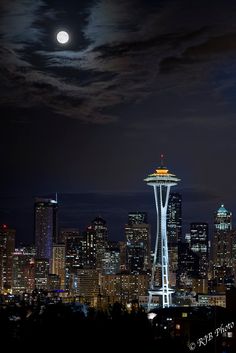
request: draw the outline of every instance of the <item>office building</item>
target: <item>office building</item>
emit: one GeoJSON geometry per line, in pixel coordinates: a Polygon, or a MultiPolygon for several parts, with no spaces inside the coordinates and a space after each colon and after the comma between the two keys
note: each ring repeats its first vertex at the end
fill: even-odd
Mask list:
{"type": "Polygon", "coordinates": [[[0,227],[0,290],[2,293],[6,291],[10,291],[12,289],[13,279],[13,255],[15,248],[15,235],[16,231],[14,229],[10,229],[7,224],[2,224],[0,227]]]}
{"type": "Polygon", "coordinates": [[[84,235],[85,234],[81,234],[78,228],[65,228],[60,231],[60,239],[65,245],[65,288],[70,291],[74,292],[74,277],[77,270],[86,267],[86,239],[84,235]]]}
{"type": "Polygon", "coordinates": [[[49,267],[49,263],[48,259],[40,259],[36,258],[35,261],[35,288],[41,290],[46,290],[48,289],[48,285],[49,267]]]}
{"type": "Polygon", "coordinates": [[[45,259],[49,260],[50,270],[52,269],[52,254],[53,244],[56,244],[58,241],[57,222],[57,218],[58,206],[57,201],[51,199],[47,199],[37,198],[35,201],[34,209],[35,221],[35,234],[36,256],[39,259],[45,259]]]}
{"type": "Polygon", "coordinates": [[[171,288],[176,286],[176,273],[178,265],[178,245],[182,239],[182,196],[178,193],[170,193],[167,209],[167,236],[168,244],[169,266],[169,280],[171,288]]]}
{"type": "Polygon", "coordinates": [[[198,255],[199,259],[199,264],[198,273],[200,277],[207,278],[209,250],[208,243],[209,245],[209,239],[208,224],[203,222],[199,222],[197,223],[195,222],[190,224],[190,248],[194,253],[198,255]]]}
{"type": "Polygon", "coordinates": [[[60,288],[64,290],[65,288],[65,273],[66,265],[65,267],[66,261],[65,244],[54,244],[53,247],[53,253],[52,270],[52,274],[58,275],[59,276],[60,284],[60,288]]]}
{"type": "Polygon", "coordinates": [[[221,207],[215,212],[214,219],[214,226],[212,243],[211,250],[211,272],[212,280],[217,290],[225,290],[227,286],[227,283],[230,283],[233,276],[234,268],[234,252],[235,232],[232,231],[232,213],[227,210],[222,204],[221,207]]]}
{"type": "Polygon", "coordinates": [[[134,274],[142,273],[142,272],[150,270],[151,266],[150,251],[151,236],[150,235],[150,227],[147,221],[147,214],[144,212],[133,212],[129,214],[128,219],[128,223],[125,227],[126,245],[127,258],[126,265],[127,270],[134,274]]]}
{"type": "Polygon", "coordinates": [[[88,268],[101,270],[102,266],[102,260],[104,257],[104,253],[107,246],[108,236],[106,221],[100,217],[96,217],[87,228],[85,232],[84,231],[84,235],[86,242],[86,267],[88,268]]]}
{"type": "Polygon", "coordinates": [[[115,274],[120,272],[120,250],[119,243],[117,242],[113,242],[109,241],[107,244],[107,246],[104,253],[104,257],[102,259],[102,274],[115,274]]]}
{"type": "Polygon", "coordinates": [[[13,277],[12,292],[15,294],[25,292],[31,293],[35,289],[35,253],[34,248],[30,247],[22,247],[14,250],[13,256],[13,277]]]}
{"type": "Polygon", "coordinates": [[[103,275],[101,278],[101,291],[102,295],[109,298],[109,302],[112,303],[119,302],[123,304],[127,304],[134,300],[138,301],[140,296],[146,296],[149,284],[149,276],[146,274],[138,274],[120,273],[115,275],[103,275]]]}

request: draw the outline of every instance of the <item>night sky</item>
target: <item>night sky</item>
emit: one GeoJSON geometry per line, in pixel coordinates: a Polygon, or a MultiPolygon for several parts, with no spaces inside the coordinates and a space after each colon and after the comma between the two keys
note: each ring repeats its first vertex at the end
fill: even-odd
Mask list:
{"type": "Polygon", "coordinates": [[[185,228],[190,221],[213,221],[213,213],[222,203],[235,214],[236,174],[235,155],[236,135],[236,1],[184,0],[175,1],[115,0],[54,1],[34,0],[0,0],[0,105],[1,137],[0,142],[1,164],[0,197],[0,221],[16,227],[18,240],[33,241],[33,204],[35,196],[52,196],[58,191],[60,206],[60,226],[78,226],[81,230],[99,214],[107,220],[111,239],[124,239],[123,229],[129,211],[139,210],[148,212],[154,228],[154,207],[152,190],[142,180],[160,164],[160,154],[165,153],[165,163],[182,181],[173,191],[181,192],[183,197],[183,215],[185,228]],[[58,30],[68,30],[71,39],[67,45],[60,45],[55,38],[58,30]]]}

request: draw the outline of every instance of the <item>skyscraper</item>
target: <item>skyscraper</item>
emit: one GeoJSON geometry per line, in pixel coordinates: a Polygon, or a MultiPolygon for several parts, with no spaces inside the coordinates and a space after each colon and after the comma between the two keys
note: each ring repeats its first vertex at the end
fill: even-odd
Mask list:
{"type": "Polygon", "coordinates": [[[124,273],[120,273],[113,275],[103,275],[101,278],[101,287],[102,293],[105,297],[109,298],[109,302],[112,303],[119,302],[123,304],[129,303],[133,300],[138,300],[140,296],[145,296],[148,286],[148,274],[133,274],[122,272],[124,273]]]}
{"type": "Polygon", "coordinates": [[[203,222],[200,222],[196,223],[196,222],[190,224],[190,248],[194,253],[198,255],[199,259],[199,262],[198,275],[205,278],[207,277],[208,259],[208,247],[209,239],[208,228],[208,224],[203,222]]]}
{"type": "Polygon", "coordinates": [[[193,283],[193,279],[195,278],[199,278],[199,261],[200,259],[198,255],[190,249],[190,244],[186,242],[183,242],[179,244],[179,257],[178,261],[177,280],[177,287],[179,291],[192,291],[193,283]]]}
{"type": "Polygon", "coordinates": [[[6,224],[4,224],[0,226],[0,291],[9,290],[12,288],[13,280],[13,255],[15,248],[15,231],[14,229],[10,229],[6,224]]]}
{"type": "Polygon", "coordinates": [[[107,232],[107,228],[106,221],[100,217],[96,217],[92,222],[90,226],[89,225],[84,233],[84,234],[86,241],[86,267],[89,268],[95,268],[99,270],[102,268],[102,258],[103,260],[105,250],[107,246],[107,241],[108,237],[107,232]]]}
{"type": "Polygon", "coordinates": [[[233,243],[235,234],[232,231],[232,213],[227,210],[223,205],[215,212],[214,219],[214,227],[211,251],[212,276],[215,280],[219,288],[219,284],[226,285],[228,278],[232,277],[233,269],[233,243]]]}
{"type": "Polygon", "coordinates": [[[119,244],[118,242],[110,241],[108,243],[104,253],[104,256],[102,260],[102,274],[115,274],[120,272],[120,249],[119,244]]]}
{"type": "Polygon", "coordinates": [[[84,268],[86,265],[86,239],[84,235],[80,233],[79,229],[75,228],[69,228],[65,229],[61,229],[60,236],[61,241],[65,244],[65,254],[66,258],[65,267],[66,276],[65,281],[65,288],[70,291],[74,292],[74,283],[75,285],[74,279],[76,275],[78,269],[84,268]]]}
{"type": "Polygon", "coordinates": [[[154,173],[149,175],[146,179],[144,179],[147,184],[153,187],[154,191],[155,202],[157,217],[157,228],[155,248],[153,265],[151,281],[149,293],[149,299],[148,308],[150,309],[151,304],[153,295],[160,295],[162,299],[162,307],[169,307],[171,300],[171,291],[169,285],[169,260],[168,253],[167,230],[166,218],[167,212],[167,208],[169,197],[170,190],[171,186],[176,185],[179,180],[174,174],[169,173],[168,169],[163,166],[163,159],[161,165],[154,173]],[[159,266],[161,270],[161,288],[156,288],[155,279],[156,267],[159,266]]]}
{"type": "Polygon", "coordinates": [[[181,242],[182,232],[182,196],[178,193],[170,193],[169,198],[167,209],[167,232],[168,242],[169,244],[174,243],[181,242]]]}
{"type": "Polygon", "coordinates": [[[95,235],[96,251],[96,265],[97,269],[101,269],[102,265],[102,258],[103,260],[105,250],[107,246],[108,236],[108,232],[107,225],[106,221],[102,218],[100,217],[96,217],[92,222],[92,227],[94,231],[95,235]]]}
{"type": "Polygon", "coordinates": [[[35,259],[35,288],[38,289],[42,289],[47,290],[48,288],[49,269],[49,261],[46,259],[41,259],[37,258],[39,259],[35,259]]]}
{"type": "Polygon", "coordinates": [[[133,212],[129,214],[128,219],[128,223],[125,227],[126,242],[127,260],[127,269],[132,273],[136,274],[141,273],[150,269],[151,265],[150,256],[150,227],[147,221],[147,214],[144,212],[133,212]]]}
{"type": "Polygon", "coordinates": [[[176,273],[178,266],[179,245],[182,239],[182,196],[178,193],[170,193],[167,209],[167,235],[168,243],[169,265],[169,276],[170,284],[172,287],[176,286],[176,273]]]}
{"type": "Polygon", "coordinates": [[[214,228],[212,244],[212,260],[215,267],[229,267],[230,263],[232,248],[230,239],[230,235],[232,228],[232,213],[225,209],[224,205],[221,206],[216,213],[215,211],[214,224],[214,228]]]}
{"type": "Polygon", "coordinates": [[[36,257],[40,259],[48,259],[50,266],[50,270],[52,265],[52,251],[53,243],[57,243],[58,236],[57,229],[57,216],[58,206],[57,201],[51,199],[37,198],[35,201],[35,235],[36,253],[36,257]]]}
{"type": "Polygon", "coordinates": [[[96,299],[99,293],[99,273],[100,272],[95,269],[78,269],[76,275],[75,281],[77,281],[77,287],[76,294],[83,298],[84,301],[88,302],[93,306],[96,299]]]}
{"type": "Polygon", "coordinates": [[[226,232],[230,230],[232,230],[232,213],[225,208],[223,204],[222,204],[219,209],[215,212],[214,219],[214,231],[217,232],[223,231],[226,232]]]}
{"type": "Polygon", "coordinates": [[[12,287],[13,293],[27,292],[31,292],[35,287],[35,260],[34,262],[35,253],[34,248],[30,247],[24,247],[15,249],[13,256],[13,283],[12,287]]]}
{"type": "Polygon", "coordinates": [[[60,279],[60,285],[61,289],[65,289],[65,257],[66,259],[65,252],[65,244],[54,244],[53,247],[53,256],[52,269],[52,273],[58,275],[60,279]]]}
{"type": "Polygon", "coordinates": [[[142,212],[137,211],[133,212],[130,212],[128,215],[128,224],[132,225],[137,224],[146,224],[148,223],[147,218],[147,214],[146,212],[142,212]]]}

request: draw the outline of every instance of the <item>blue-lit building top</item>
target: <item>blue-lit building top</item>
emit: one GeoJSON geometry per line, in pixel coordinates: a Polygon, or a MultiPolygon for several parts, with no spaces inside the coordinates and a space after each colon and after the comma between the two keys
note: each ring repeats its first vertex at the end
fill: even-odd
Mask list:
{"type": "Polygon", "coordinates": [[[224,206],[223,203],[215,213],[214,226],[216,232],[221,231],[227,232],[228,231],[232,230],[232,213],[227,210],[224,206]]]}

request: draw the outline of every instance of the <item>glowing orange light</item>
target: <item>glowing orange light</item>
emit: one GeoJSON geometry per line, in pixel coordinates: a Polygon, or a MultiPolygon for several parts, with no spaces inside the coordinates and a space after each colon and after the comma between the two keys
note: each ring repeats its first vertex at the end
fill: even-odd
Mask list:
{"type": "Polygon", "coordinates": [[[160,175],[161,174],[168,174],[168,170],[166,169],[156,169],[156,174],[160,175]]]}

